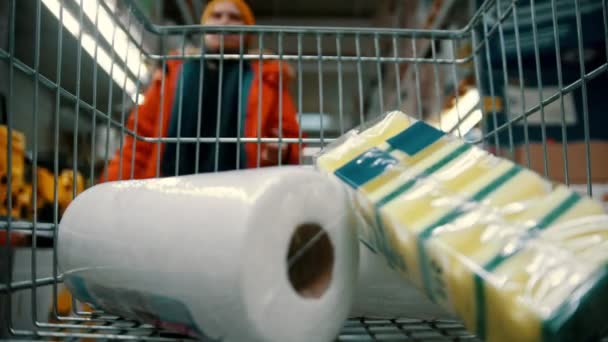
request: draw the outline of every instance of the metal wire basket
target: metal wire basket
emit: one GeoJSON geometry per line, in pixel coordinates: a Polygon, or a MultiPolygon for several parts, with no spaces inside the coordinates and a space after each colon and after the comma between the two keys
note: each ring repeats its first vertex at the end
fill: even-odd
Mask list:
{"type": "MultiPolygon", "coordinates": [[[[22,1],[9,0],[4,6],[8,33],[6,45],[0,45],[0,65],[5,75],[6,146],[2,152],[2,184],[4,211],[0,231],[5,238],[0,264],[0,326],[15,337],[24,338],[173,340],[182,338],[149,326],[90,310],[65,295],[57,267],[56,235],[62,209],[86,184],[90,186],[108,178],[107,168],[117,149],[120,163],[134,165],[134,154],[124,154],[128,148],[135,151],[137,143],[155,145],[174,142],[178,146],[212,144],[217,152],[222,144],[256,144],[258,151],[254,166],[262,166],[260,146],[269,143],[297,145],[300,163],[310,163],[310,155],[348,130],[389,110],[399,109],[532,168],[553,179],[581,187],[581,191],[601,198],[608,175],[605,157],[608,147],[603,94],[607,88],[608,12],[607,0],[495,0],[479,1],[470,20],[461,29],[437,30],[431,22],[426,29],[352,28],[272,26],[159,26],[152,24],[135,2],[46,0],[22,1]],[[243,82],[243,65],[249,61],[275,60],[292,68],[278,74],[279,92],[290,91],[298,118],[299,132],[289,137],[282,134],[246,136],[237,129],[235,136],[220,136],[219,125],[215,137],[164,137],[161,131],[150,135],[137,132],[137,104],[152,100],[142,95],[156,74],[163,85],[171,62],[203,59],[219,63],[221,80],[223,62],[239,60],[239,82],[243,82]],[[241,49],[209,54],[197,47],[205,34],[238,35],[241,49]],[[26,183],[30,184],[31,208],[19,198],[26,183]],[[34,27],[31,41],[18,41],[18,31],[34,27]],[[258,46],[257,51],[244,51],[245,39],[258,46]],[[44,17],[56,18],[55,26],[47,25],[44,17]]],[[[384,340],[477,340],[457,322],[397,318],[390,320],[355,319],[347,321],[338,340],[349,341],[384,340]]],[[[135,170],[132,166],[120,179],[135,178],[135,170]]],[[[458,1],[447,1],[442,16],[458,1]]],[[[161,164],[157,161],[154,175],[161,176],[161,164]]],[[[235,168],[243,167],[237,151],[235,168]]],[[[278,164],[288,163],[278,154],[278,164]]]]}

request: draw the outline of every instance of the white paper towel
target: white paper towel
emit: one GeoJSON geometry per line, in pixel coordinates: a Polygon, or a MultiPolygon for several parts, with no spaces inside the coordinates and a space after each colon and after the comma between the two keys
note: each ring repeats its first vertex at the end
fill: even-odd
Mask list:
{"type": "Polygon", "coordinates": [[[390,268],[383,257],[374,253],[362,243],[360,247],[359,275],[355,297],[350,316],[355,317],[380,318],[399,318],[404,317],[422,319],[454,319],[454,316],[435,303],[428,299],[412,284],[406,280],[395,270],[390,268]]]}
{"type": "Polygon", "coordinates": [[[65,282],[77,298],[114,313],[156,324],[203,338],[231,341],[321,341],[334,339],[348,314],[356,282],[358,254],[358,244],[343,186],[316,172],[296,167],[284,167],[148,180],[107,183],[96,186],[79,195],[65,213],[60,225],[58,245],[59,261],[65,282]],[[308,241],[303,235],[312,236],[315,224],[325,230],[329,239],[314,246],[322,249],[303,256],[292,270],[300,292],[295,291],[288,275],[288,252],[295,230],[300,227],[298,239],[308,241]]]}

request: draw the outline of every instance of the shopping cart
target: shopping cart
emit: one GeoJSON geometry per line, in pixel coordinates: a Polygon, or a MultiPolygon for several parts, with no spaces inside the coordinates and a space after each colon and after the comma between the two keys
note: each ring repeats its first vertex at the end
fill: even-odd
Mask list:
{"type": "MultiPolygon", "coordinates": [[[[439,30],[437,26],[453,7],[469,2],[446,0],[425,29],[354,28],[263,26],[243,27],[155,26],[133,0],[117,3],[109,1],[9,0],[5,7],[8,38],[6,46],[0,46],[0,64],[6,71],[6,125],[6,135],[1,165],[3,200],[6,210],[0,229],[5,239],[0,260],[0,326],[18,338],[171,340],[183,338],[150,326],[88,309],[65,295],[57,265],[56,236],[62,208],[60,197],[67,192],[69,200],[79,192],[79,174],[91,185],[100,181],[115,149],[124,150],[124,137],[130,136],[139,143],[215,144],[254,143],[298,144],[302,163],[311,163],[310,156],[348,130],[389,110],[400,109],[505,157],[509,157],[556,180],[582,187],[582,191],[601,198],[606,174],[607,135],[604,117],[608,43],[608,6],[606,0],[489,0],[477,3],[469,21],[461,29],[439,30]],[[140,102],[150,69],[164,70],[171,60],[203,59],[214,60],[278,60],[295,68],[295,81],[291,86],[300,124],[298,137],[268,137],[218,136],[211,138],[167,138],[157,135],[144,136],[126,125],[132,105],[140,102]],[[186,43],[200,41],[204,33],[237,34],[242,41],[249,35],[259,46],[259,52],[207,54],[198,50],[193,52],[186,43]],[[31,184],[32,211],[13,211],[18,206],[26,206],[16,196],[25,183],[31,184]],[[44,215],[38,210],[44,196],[40,189],[42,181],[51,185],[50,212],[44,215]],[[26,44],[15,37],[24,20],[34,29],[33,39],[26,44]],[[61,23],[52,29],[42,24],[42,18],[51,14],[61,23]],[[65,169],[72,171],[66,189],[59,173],[65,169]],[[31,86],[32,100],[23,101],[24,83],[31,86]],[[42,59],[55,61],[52,70],[42,70],[42,59]],[[31,58],[19,58],[20,49],[32,50],[31,58]],[[17,137],[24,130],[29,139],[24,146],[17,137]],[[65,125],[71,127],[71,140],[62,134],[65,125]],[[44,166],[51,176],[45,178],[37,170],[44,166]],[[46,106],[41,100],[46,93],[52,94],[46,106]],[[91,93],[82,90],[85,83],[93,85],[91,93]],[[144,46],[143,41],[155,41],[156,47],[144,46]]],[[[396,318],[388,320],[354,319],[346,322],[339,339],[345,341],[386,340],[478,340],[457,322],[396,318]]]]}

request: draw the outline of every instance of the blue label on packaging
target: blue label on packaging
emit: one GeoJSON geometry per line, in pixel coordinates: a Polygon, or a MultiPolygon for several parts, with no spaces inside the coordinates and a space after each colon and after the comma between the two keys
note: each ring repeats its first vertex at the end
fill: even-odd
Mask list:
{"type": "Polygon", "coordinates": [[[377,148],[372,148],[347,163],[334,172],[337,176],[352,187],[356,189],[384,172],[385,170],[398,163],[397,159],[392,156],[387,152],[377,148]]]}
{"type": "Polygon", "coordinates": [[[65,278],[64,282],[68,287],[72,295],[82,302],[95,306],[97,305],[94,296],[91,295],[86,286],[85,281],[81,277],[74,275],[70,275],[65,278]]]}
{"type": "Polygon", "coordinates": [[[175,298],[147,292],[116,287],[109,287],[92,284],[87,286],[85,281],[77,276],[71,275],[65,279],[73,294],[77,299],[91,304],[97,308],[122,317],[137,320],[180,334],[189,336],[208,341],[213,341],[197,325],[189,310],[187,305],[175,298]]]}
{"type": "Polygon", "coordinates": [[[390,146],[394,149],[400,150],[411,156],[412,156],[429,146],[441,138],[445,133],[421,121],[418,121],[411,126],[393,137],[387,140],[390,146]]]}

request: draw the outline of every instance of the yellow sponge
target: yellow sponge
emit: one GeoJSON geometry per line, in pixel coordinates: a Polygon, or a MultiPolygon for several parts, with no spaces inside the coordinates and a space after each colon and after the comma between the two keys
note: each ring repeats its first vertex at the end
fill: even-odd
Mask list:
{"type": "MultiPolygon", "coordinates": [[[[543,321],[563,303],[567,302],[577,286],[586,281],[592,273],[608,260],[605,253],[601,262],[594,263],[590,258],[582,258],[571,250],[565,240],[557,244],[536,239],[527,244],[521,244],[526,237],[519,236],[519,241],[513,241],[503,249],[502,256],[487,263],[485,267],[487,271],[493,271],[490,277],[484,280],[484,289],[486,317],[486,338],[491,341],[512,341],[515,336],[521,341],[542,341],[543,329],[543,321]],[[510,323],[515,329],[509,332],[499,332],[500,321],[510,323]]],[[[554,220],[552,224],[558,224],[579,218],[602,214],[604,210],[600,204],[587,198],[577,199],[578,195],[572,193],[557,206],[557,210],[544,216],[542,220],[551,220],[551,215],[556,213],[560,216],[554,220]]],[[[537,222],[532,229],[536,231],[551,227],[547,222],[537,222]]],[[[592,239],[605,246],[607,241],[605,235],[596,235],[592,239]]],[[[572,226],[573,230],[578,230],[577,226],[572,226]]]]}
{"type": "MultiPolygon", "coordinates": [[[[429,256],[442,270],[442,281],[446,284],[449,297],[455,310],[472,329],[479,332],[496,331],[497,327],[487,329],[478,325],[482,319],[490,326],[501,321],[494,318],[492,310],[504,307],[485,299],[488,315],[477,311],[480,309],[479,298],[479,281],[489,277],[491,269],[483,270],[484,266],[500,261],[500,256],[511,249],[515,248],[529,238],[525,234],[529,232],[545,229],[548,225],[563,222],[579,217],[602,213],[601,205],[586,198],[582,198],[564,187],[559,187],[555,191],[543,196],[537,196],[529,201],[494,207],[481,206],[472,210],[436,231],[436,235],[429,241],[428,252],[429,256]]],[[[522,185],[529,184],[521,181],[522,185]]]]}

